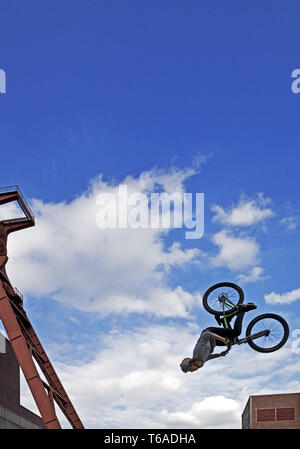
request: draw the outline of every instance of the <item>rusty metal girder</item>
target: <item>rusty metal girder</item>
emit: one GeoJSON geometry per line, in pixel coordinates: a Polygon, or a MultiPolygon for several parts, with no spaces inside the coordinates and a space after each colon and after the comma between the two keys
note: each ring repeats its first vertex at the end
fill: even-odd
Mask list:
{"type": "Polygon", "coordinates": [[[7,254],[7,238],[10,233],[36,225],[34,215],[25,200],[20,190],[16,185],[11,187],[0,188],[0,205],[14,201],[17,201],[24,214],[24,217],[8,219],[0,221],[0,317],[17,359],[40,413],[46,429],[60,429],[61,427],[55,411],[55,403],[57,404],[74,429],[83,429],[84,427],[62,384],[59,379],[23,307],[23,298],[19,291],[12,286],[8,278],[5,267],[8,259],[7,254]],[[42,380],[34,360],[36,361],[47,382],[42,380]]]}

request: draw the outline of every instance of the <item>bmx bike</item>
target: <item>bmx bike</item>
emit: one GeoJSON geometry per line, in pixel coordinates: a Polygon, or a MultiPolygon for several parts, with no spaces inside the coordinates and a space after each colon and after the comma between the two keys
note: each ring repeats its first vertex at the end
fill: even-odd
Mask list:
{"type": "MultiPolygon", "coordinates": [[[[285,319],[279,315],[272,313],[266,313],[256,317],[247,325],[245,338],[235,338],[230,340],[227,351],[229,351],[233,345],[247,343],[250,347],[256,351],[264,353],[268,353],[276,351],[282,347],[288,339],[289,335],[289,327],[285,319]]],[[[206,311],[214,315],[218,323],[223,325],[224,328],[231,328],[229,321],[236,313],[239,305],[243,303],[244,299],[244,293],[240,286],[230,282],[222,282],[213,285],[203,294],[203,305],[206,311]]]]}

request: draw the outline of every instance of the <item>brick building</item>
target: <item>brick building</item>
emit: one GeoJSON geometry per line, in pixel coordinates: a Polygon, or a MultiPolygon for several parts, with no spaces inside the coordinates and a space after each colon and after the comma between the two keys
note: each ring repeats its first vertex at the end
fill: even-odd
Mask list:
{"type": "Polygon", "coordinates": [[[40,417],[24,407],[20,403],[20,368],[9,341],[0,333],[0,429],[37,429],[44,428],[42,420],[40,417]]]}
{"type": "Polygon", "coordinates": [[[242,415],[242,429],[300,429],[300,393],[289,393],[287,394],[276,394],[264,395],[250,396],[242,415]]]}

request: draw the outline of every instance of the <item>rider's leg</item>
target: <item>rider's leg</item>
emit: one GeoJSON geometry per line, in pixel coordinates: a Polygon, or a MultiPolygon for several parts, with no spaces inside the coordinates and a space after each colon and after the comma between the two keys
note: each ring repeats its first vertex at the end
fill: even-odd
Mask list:
{"type": "MultiPolygon", "coordinates": [[[[222,324],[225,328],[224,317],[215,316],[215,318],[217,322],[221,327],[222,324]]],[[[235,314],[229,317],[226,317],[227,326],[230,330],[232,328],[230,322],[235,315],[235,314]]]]}
{"type": "Polygon", "coordinates": [[[236,337],[240,335],[242,331],[242,324],[245,312],[247,311],[245,310],[240,310],[237,312],[236,319],[234,325],[233,332],[233,336],[236,337]]]}
{"type": "Polygon", "coordinates": [[[234,337],[236,337],[240,335],[242,331],[242,324],[244,316],[244,314],[248,311],[255,309],[256,309],[256,305],[252,303],[247,303],[249,304],[244,304],[240,305],[236,315],[236,319],[234,325],[233,332],[234,330],[234,337]]]}
{"type": "MultiPolygon", "coordinates": [[[[228,328],[221,328],[211,327],[207,328],[208,330],[221,336],[231,338],[236,337],[241,334],[242,328],[242,323],[244,315],[246,311],[247,310],[239,309],[234,316],[236,316],[236,318],[233,329],[230,325],[230,323],[227,319],[228,328]]],[[[220,319],[220,325],[223,320],[224,319],[220,319]]]]}
{"type": "Polygon", "coordinates": [[[236,313],[236,318],[233,329],[231,328],[222,328],[210,327],[206,328],[206,329],[223,337],[232,338],[238,337],[241,334],[242,330],[242,324],[245,312],[255,309],[257,307],[253,304],[247,304],[240,306],[236,313]]]}
{"type": "MultiPolygon", "coordinates": [[[[211,332],[221,336],[225,338],[231,338],[235,337],[235,333],[234,329],[230,328],[211,327],[208,327],[204,330],[207,330],[211,332]]],[[[221,342],[217,341],[217,345],[223,345],[221,342]]]]}

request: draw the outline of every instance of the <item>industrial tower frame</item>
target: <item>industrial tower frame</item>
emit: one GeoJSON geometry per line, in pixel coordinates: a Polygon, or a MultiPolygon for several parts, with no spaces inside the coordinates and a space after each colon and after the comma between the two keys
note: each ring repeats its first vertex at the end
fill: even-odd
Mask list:
{"type": "Polygon", "coordinates": [[[24,215],[19,218],[13,218],[0,221],[0,318],[6,331],[7,335],[39,411],[44,424],[47,429],[60,429],[61,426],[55,412],[55,403],[57,404],[74,429],[83,429],[84,427],[80,419],[37,336],[31,323],[23,307],[23,297],[19,291],[11,285],[6,272],[5,266],[8,260],[7,253],[7,240],[9,233],[35,226],[35,217],[17,185],[0,188],[0,205],[16,201],[24,215]],[[36,366],[36,361],[47,382],[42,379],[36,366]]]}

